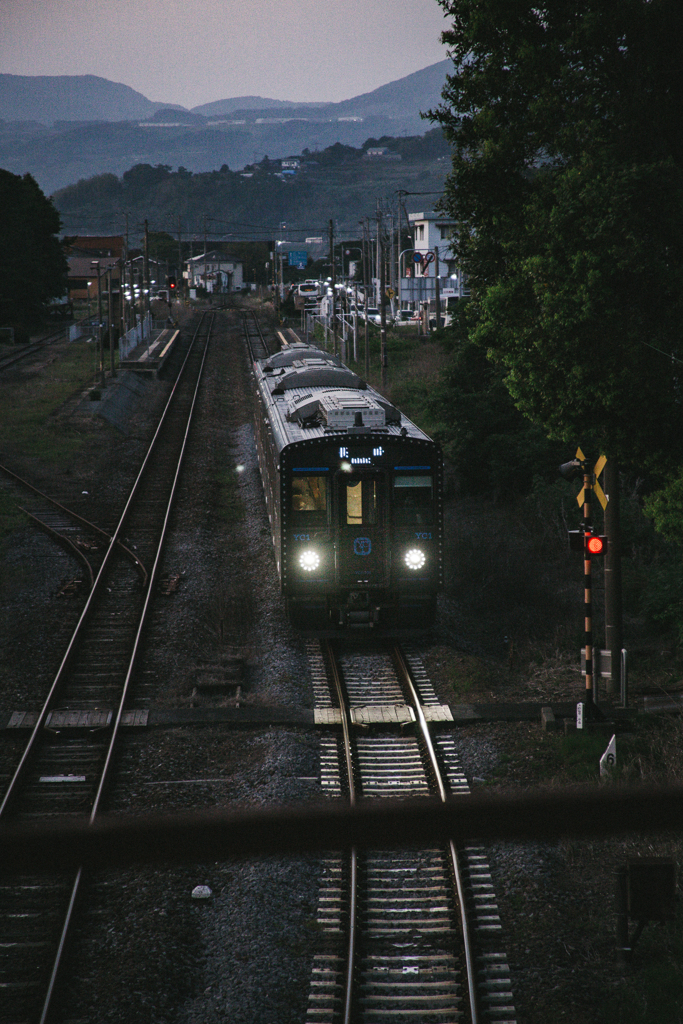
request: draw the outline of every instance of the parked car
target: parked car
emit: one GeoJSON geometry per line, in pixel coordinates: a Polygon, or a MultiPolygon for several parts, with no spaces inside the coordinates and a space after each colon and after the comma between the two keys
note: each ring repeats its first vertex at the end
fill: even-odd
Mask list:
{"type": "MultiPolygon", "coordinates": [[[[373,323],[379,326],[381,323],[381,317],[380,310],[376,307],[367,307],[367,318],[368,322],[373,323]]],[[[363,312],[365,318],[365,309],[363,312]]]]}
{"type": "Polygon", "coordinates": [[[394,319],[394,327],[400,327],[405,326],[410,324],[415,325],[420,321],[419,313],[409,309],[398,310],[394,319]]]}

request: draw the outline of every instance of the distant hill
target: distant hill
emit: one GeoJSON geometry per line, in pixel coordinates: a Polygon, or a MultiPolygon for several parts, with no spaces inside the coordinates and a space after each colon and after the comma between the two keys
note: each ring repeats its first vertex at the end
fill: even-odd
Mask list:
{"type": "Polygon", "coordinates": [[[153,102],[128,86],[93,75],[75,76],[24,76],[0,74],[0,119],[7,121],[36,121],[49,126],[56,121],[112,121],[131,120],[152,116],[160,107],[174,107],[178,105],[153,102]]]}
{"type": "Polygon", "coordinates": [[[337,116],[350,116],[354,115],[400,117],[410,113],[418,114],[439,104],[446,77],[453,69],[451,60],[444,60],[426,68],[352,99],[333,104],[325,112],[337,116]]]}
{"type": "Polygon", "coordinates": [[[87,177],[109,173],[119,176],[136,163],[182,167],[197,174],[227,166],[234,171],[268,154],[272,160],[306,151],[314,154],[338,143],[359,148],[369,139],[423,135],[429,127],[419,114],[437,105],[451,63],[445,60],[408,76],[342,103],[298,104],[254,96],[221,100],[188,111],[174,104],[153,103],[129,87],[94,76],[35,77],[0,75],[0,166],[16,174],[31,173],[47,195],[87,177]]]}
{"type": "Polygon", "coordinates": [[[191,108],[193,113],[209,117],[228,115],[240,110],[270,110],[276,108],[296,108],[307,109],[330,105],[313,103],[299,104],[289,101],[265,98],[257,96],[243,96],[215,101],[191,108]]]}
{"type": "Polygon", "coordinates": [[[192,112],[211,117],[251,111],[261,113],[277,108],[289,117],[314,118],[364,117],[379,116],[400,119],[419,117],[419,112],[438,105],[446,76],[452,66],[450,60],[443,60],[424,69],[354,98],[335,103],[296,103],[251,96],[222,100],[192,108],[192,112]]]}
{"type": "MultiPolygon", "coordinates": [[[[0,120],[15,122],[35,121],[48,126],[56,122],[132,121],[144,118],[151,120],[160,109],[186,110],[178,105],[151,101],[142,94],[125,85],[92,75],[76,76],[23,76],[0,74],[0,120]]],[[[338,103],[300,103],[256,96],[246,96],[218,100],[192,108],[192,114],[210,118],[248,111],[263,113],[278,110],[290,117],[323,118],[383,116],[396,119],[417,118],[420,112],[438,103],[450,62],[445,60],[372,91],[338,103]]]]}

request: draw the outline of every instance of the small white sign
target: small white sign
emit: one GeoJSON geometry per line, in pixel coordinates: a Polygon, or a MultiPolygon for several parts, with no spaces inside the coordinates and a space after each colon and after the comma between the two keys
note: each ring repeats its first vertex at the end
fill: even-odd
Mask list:
{"type": "Polygon", "coordinates": [[[584,704],[580,702],[577,703],[576,716],[576,725],[577,729],[583,729],[584,713],[584,704]]]}
{"type": "Polygon", "coordinates": [[[613,735],[605,751],[600,760],[600,776],[606,776],[610,774],[611,770],[616,764],[616,735],[613,735]]]}

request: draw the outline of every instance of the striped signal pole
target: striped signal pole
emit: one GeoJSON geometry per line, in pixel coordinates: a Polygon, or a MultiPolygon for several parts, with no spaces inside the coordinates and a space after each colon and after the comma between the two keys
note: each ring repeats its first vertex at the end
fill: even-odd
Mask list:
{"type": "Polygon", "coordinates": [[[582,550],[584,561],[584,638],[586,683],[585,706],[588,715],[596,716],[597,710],[597,688],[595,684],[596,660],[594,656],[592,613],[592,558],[605,554],[608,548],[607,537],[596,534],[593,530],[591,519],[591,499],[594,491],[604,508],[606,504],[606,497],[596,480],[607,461],[603,455],[592,469],[579,447],[574,460],[561,466],[559,470],[564,479],[572,480],[580,475],[583,479],[583,487],[576,499],[582,509],[582,525],[580,531],[569,531],[570,548],[582,550]]]}
{"type": "Polygon", "coordinates": [[[593,682],[593,641],[592,618],[592,576],[591,553],[588,542],[591,532],[591,497],[593,486],[593,475],[587,461],[580,449],[577,455],[581,461],[581,470],[583,474],[583,484],[584,492],[582,526],[584,537],[584,616],[585,620],[584,633],[586,681],[586,706],[595,704],[595,688],[593,682]]]}

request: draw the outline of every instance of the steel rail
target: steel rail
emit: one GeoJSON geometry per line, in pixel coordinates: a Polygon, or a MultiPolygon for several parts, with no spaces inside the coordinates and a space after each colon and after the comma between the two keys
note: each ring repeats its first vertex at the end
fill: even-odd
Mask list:
{"type": "Polygon", "coordinates": [[[19,351],[0,359],[0,371],[1,371],[35,352],[64,338],[65,331],[69,325],[65,324],[62,327],[44,337],[31,342],[31,340],[21,347],[19,351]]]}
{"type": "Polygon", "coordinates": [[[243,313],[243,324],[245,340],[247,344],[252,362],[259,358],[267,358],[269,354],[269,347],[265,340],[257,314],[252,309],[243,313]],[[265,353],[265,357],[260,357],[255,354],[254,348],[248,328],[251,323],[258,332],[259,339],[265,353]]]}
{"type": "Polygon", "coordinates": [[[92,565],[85,555],[70,539],[48,525],[28,510],[18,506],[22,511],[53,539],[66,548],[67,551],[83,565],[89,577],[89,588],[92,589],[94,582],[94,575],[92,565]]]}
{"type": "MultiPolygon", "coordinates": [[[[447,795],[440,769],[418,693],[413,681],[410,670],[399,645],[391,645],[391,655],[400,679],[408,691],[417,720],[417,725],[429,762],[431,773],[437,788],[440,801],[446,803],[447,795]]],[[[454,842],[451,838],[448,842],[451,867],[456,888],[458,899],[470,1003],[471,1024],[478,1024],[478,1011],[471,939],[467,917],[464,888],[461,875],[458,856],[454,842]]]]}
{"type": "MultiPolygon", "coordinates": [[[[129,688],[138,658],[143,630],[146,623],[160,564],[167,532],[191,427],[209,345],[214,317],[212,316],[209,326],[206,343],[187,419],[181,450],[177,460],[172,486],[168,499],[161,533],[157,543],[157,550],[143,607],[140,616],[115,719],[112,729],[105,761],[89,818],[89,825],[95,821],[108,778],[129,688]]],[[[78,895],[83,872],[81,864],[75,878],[40,1018],[38,1024],[46,1024],[78,895]]],[[[178,377],[182,375],[203,321],[202,317],[178,377]]]]}
{"type": "MultiPolygon", "coordinates": [[[[343,1024],[350,1024],[353,1004],[353,981],[356,955],[357,917],[357,848],[351,847],[350,855],[349,930],[347,952],[346,977],[344,989],[343,1024]]],[[[349,723],[346,700],[338,662],[330,640],[323,640],[321,645],[325,659],[331,671],[339,704],[343,737],[345,759],[349,789],[349,803],[351,807],[356,807],[356,798],[349,723]]]]}
{"type": "Polygon", "coordinates": [[[79,618],[61,663],[39,714],[25,749],[0,805],[0,822],[6,813],[17,792],[20,781],[24,775],[31,755],[41,733],[46,719],[59,692],[76,649],[77,644],[86,622],[90,616],[111,561],[138,490],[160,436],[198,333],[206,314],[202,314],[202,318],[161,416],[155,432],[117,525],[113,534],[93,586],[79,618]]]}
{"type": "MultiPolygon", "coordinates": [[[[109,544],[112,536],[99,527],[63,505],[55,499],[41,491],[29,482],[20,477],[4,465],[0,464],[0,471],[25,488],[31,491],[43,500],[51,504],[70,518],[98,536],[109,544]]],[[[119,540],[118,544],[120,548],[135,564],[142,578],[143,586],[147,584],[148,575],[146,569],[137,555],[119,540]]],[[[57,531],[53,531],[58,537],[63,538],[57,531]]],[[[43,525],[41,521],[34,516],[37,521],[43,525]]]]}

